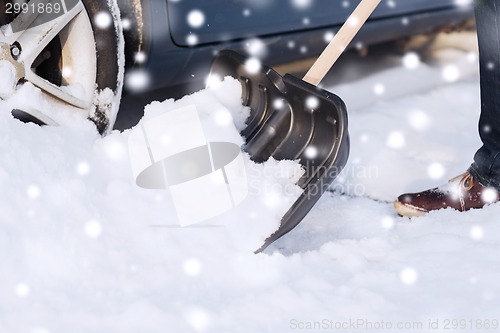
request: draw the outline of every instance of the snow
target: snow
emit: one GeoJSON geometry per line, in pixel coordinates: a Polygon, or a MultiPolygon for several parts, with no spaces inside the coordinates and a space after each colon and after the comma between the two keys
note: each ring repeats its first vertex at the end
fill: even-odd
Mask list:
{"type": "Polygon", "coordinates": [[[198,44],[198,40],[199,40],[197,35],[195,34],[189,34],[186,38],[188,45],[193,46],[197,44],[198,44]]]}
{"type": "Polygon", "coordinates": [[[419,55],[414,52],[408,52],[403,58],[403,65],[409,69],[417,69],[420,64],[420,59],[419,55]]]}
{"type": "Polygon", "coordinates": [[[187,21],[190,26],[195,29],[199,28],[203,26],[205,22],[205,17],[204,13],[201,10],[195,9],[189,12],[187,16],[187,21]]]}
{"type": "Polygon", "coordinates": [[[150,83],[150,77],[149,73],[143,70],[139,69],[135,70],[133,70],[129,72],[125,75],[125,82],[127,86],[127,89],[131,89],[129,90],[136,92],[144,91],[149,87],[150,83]]]}
{"type": "Polygon", "coordinates": [[[313,0],[292,0],[292,4],[296,9],[303,10],[310,8],[313,3],[313,0]]]}
{"type": "Polygon", "coordinates": [[[110,14],[106,12],[98,12],[94,17],[94,24],[100,29],[108,29],[111,25],[113,22],[113,20],[110,14]]]}
{"type": "MultiPolygon", "coordinates": [[[[252,253],[277,225],[283,209],[289,206],[291,197],[283,194],[284,188],[297,195],[292,183],[301,175],[296,163],[271,161],[263,165],[253,165],[246,156],[252,193],[237,209],[197,227],[179,228],[167,191],[144,190],[135,186],[129,164],[127,141],[130,131],[114,132],[102,139],[92,125],[76,116],[60,127],[42,127],[13,120],[5,106],[0,104],[0,197],[0,332],[268,332],[313,331],[305,328],[325,324],[326,330],[377,331],[376,327],[400,324],[409,331],[444,331],[445,320],[464,320],[466,326],[455,331],[471,332],[498,319],[500,228],[498,224],[499,204],[464,213],[444,209],[413,220],[396,216],[391,201],[399,194],[438,185],[434,177],[444,171],[441,182],[466,170],[480,142],[476,131],[479,114],[479,89],[477,63],[470,61],[471,49],[462,49],[469,36],[463,33],[456,44],[438,39],[443,48],[419,53],[421,63],[415,70],[405,67],[402,55],[390,55],[381,62],[391,66],[351,82],[328,87],[344,99],[349,108],[352,149],[349,164],[336,183],[299,226],[258,256],[252,253]],[[451,64],[460,69],[458,81],[450,83],[442,78],[442,69],[451,64]],[[404,146],[387,145],[388,139],[398,131],[404,139],[404,146]],[[387,91],[382,97],[372,93],[375,82],[383,82],[387,91]]],[[[248,114],[237,99],[239,86],[230,80],[178,101],[155,102],[146,109],[146,118],[194,103],[206,124],[206,134],[210,139],[225,138],[236,130],[226,123],[226,114],[209,122],[211,111],[230,110],[239,130],[248,114]]]]}
{"type": "Polygon", "coordinates": [[[255,74],[259,72],[262,66],[261,62],[258,58],[254,57],[250,57],[245,63],[245,69],[251,74],[255,74]]]}
{"type": "Polygon", "coordinates": [[[0,82],[0,95],[2,98],[6,98],[10,96],[14,91],[16,76],[16,71],[13,65],[9,62],[5,60],[0,60],[0,76],[2,79],[0,82]]]}
{"type": "Polygon", "coordinates": [[[261,39],[255,38],[253,38],[245,42],[245,51],[251,56],[260,58],[264,58],[267,54],[268,50],[267,51],[267,46],[261,39]]]}
{"type": "Polygon", "coordinates": [[[329,31],[324,34],[324,39],[325,43],[330,43],[332,39],[333,39],[335,35],[332,31],[329,31]]]}
{"type": "MultiPolygon", "coordinates": [[[[118,55],[118,65],[117,86],[114,92],[114,97],[112,103],[107,111],[109,116],[110,124],[114,124],[115,123],[121,100],[122,93],[125,79],[125,39],[123,31],[123,24],[120,18],[121,16],[119,7],[117,1],[113,0],[109,0],[108,3],[110,10],[118,41],[117,47],[118,55]]],[[[107,134],[112,131],[112,125],[106,131],[107,134]]],[[[98,96],[104,93],[102,91],[98,91],[97,94],[98,96]]]]}

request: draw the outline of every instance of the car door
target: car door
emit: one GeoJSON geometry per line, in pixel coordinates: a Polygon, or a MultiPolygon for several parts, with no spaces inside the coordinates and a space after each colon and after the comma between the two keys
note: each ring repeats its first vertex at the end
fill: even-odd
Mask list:
{"type": "MultiPolygon", "coordinates": [[[[338,25],[343,23],[359,2],[355,0],[209,0],[168,0],[168,20],[172,40],[179,46],[199,45],[259,36],[264,36],[294,32],[338,25]]],[[[454,0],[384,0],[379,6],[371,19],[378,19],[440,9],[456,5],[454,0]]]]}

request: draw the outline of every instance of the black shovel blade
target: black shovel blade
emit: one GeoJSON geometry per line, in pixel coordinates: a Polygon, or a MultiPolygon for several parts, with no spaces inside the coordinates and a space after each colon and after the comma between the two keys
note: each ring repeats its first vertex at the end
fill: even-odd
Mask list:
{"type": "Polygon", "coordinates": [[[238,79],[242,85],[242,102],[252,110],[246,127],[241,133],[247,142],[244,148],[255,162],[263,162],[272,157],[278,160],[298,160],[306,172],[297,183],[304,191],[282,218],[279,229],[270,236],[256,253],[263,251],[269,245],[296,227],[308,213],[342,170],[347,162],[349,154],[348,118],[345,104],[338,96],[288,74],[283,77],[271,68],[263,66],[256,73],[248,64],[249,59],[231,50],[222,50],[213,61],[210,74],[222,78],[229,76],[238,79]]]}

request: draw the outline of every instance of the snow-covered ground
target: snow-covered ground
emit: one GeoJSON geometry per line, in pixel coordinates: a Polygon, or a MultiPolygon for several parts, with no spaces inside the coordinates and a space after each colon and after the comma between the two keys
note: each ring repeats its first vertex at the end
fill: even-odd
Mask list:
{"type": "MultiPolygon", "coordinates": [[[[331,193],[326,194],[301,225],[257,256],[251,253],[278,224],[281,209],[290,203],[279,201],[280,195],[252,192],[242,206],[206,224],[179,229],[167,192],[140,189],[134,185],[126,143],[131,131],[99,137],[91,124],[75,119],[64,126],[42,128],[13,120],[6,111],[0,114],[0,332],[201,332],[378,331],[392,327],[393,331],[417,332],[498,330],[499,311],[500,247],[499,204],[465,214],[445,209],[414,220],[397,217],[390,202],[403,191],[421,190],[444,182],[467,168],[480,144],[476,128],[479,115],[479,89],[474,38],[466,33],[441,40],[416,54],[401,56],[389,54],[380,61],[384,69],[358,80],[328,88],[345,99],[350,111],[351,157],[345,172],[336,182],[331,193]]],[[[148,108],[152,113],[194,103],[203,114],[209,106],[239,108],[226,90],[235,88],[227,82],[221,92],[205,91],[177,102],[156,103],[148,108]]],[[[293,163],[272,161],[248,177],[274,189],[290,183],[297,174],[293,163]]]]}

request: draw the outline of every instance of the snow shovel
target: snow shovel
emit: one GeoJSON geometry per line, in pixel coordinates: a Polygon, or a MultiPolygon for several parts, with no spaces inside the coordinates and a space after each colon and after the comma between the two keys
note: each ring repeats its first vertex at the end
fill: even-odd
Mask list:
{"type": "Polygon", "coordinates": [[[283,77],[271,68],[262,66],[257,71],[249,65],[250,59],[230,50],[223,50],[217,55],[212,64],[210,75],[220,78],[231,75],[242,83],[242,102],[252,110],[246,127],[241,133],[246,139],[245,149],[255,162],[262,162],[272,157],[278,160],[298,160],[306,172],[297,183],[304,191],[282,218],[279,229],[270,236],[256,253],[263,251],[269,245],[296,227],[312,208],[342,170],[347,162],[349,151],[348,121],[346,107],[343,101],[336,95],[317,87],[377,6],[381,0],[362,0],[358,6],[313,65],[302,80],[288,74],[283,77]]]}

